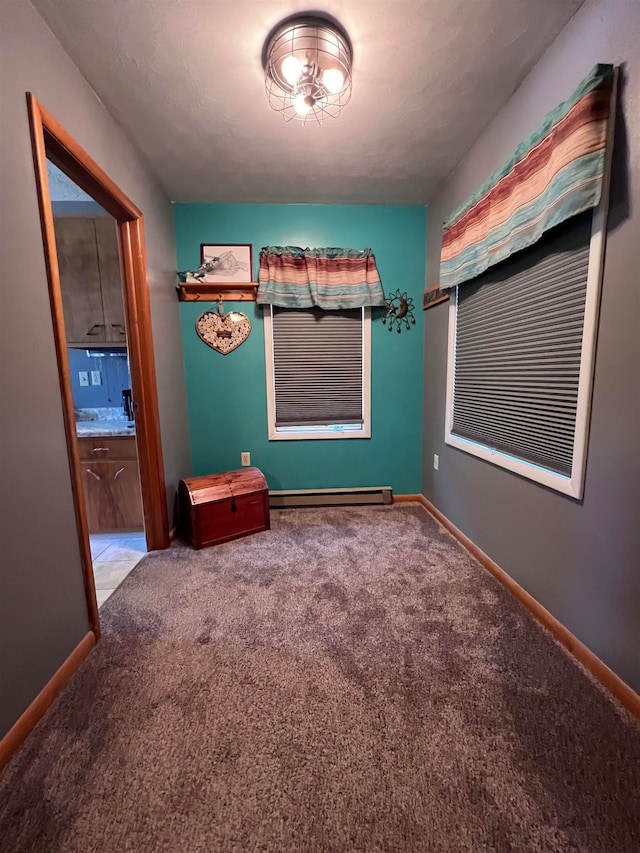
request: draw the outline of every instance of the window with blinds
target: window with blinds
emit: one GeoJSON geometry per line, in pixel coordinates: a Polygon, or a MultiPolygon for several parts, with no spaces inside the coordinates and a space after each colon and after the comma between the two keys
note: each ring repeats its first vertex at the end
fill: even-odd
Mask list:
{"type": "Polygon", "coordinates": [[[370,350],[370,309],[326,311],[315,308],[293,309],[270,306],[265,310],[265,343],[266,347],[269,430],[269,438],[369,437],[368,382],[370,350]]]}
{"type": "Polygon", "coordinates": [[[590,211],[557,227],[531,248],[521,252],[468,283],[459,285],[452,309],[453,313],[446,442],[577,497],[576,480],[576,447],[586,441],[588,405],[585,410],[584,396],[591,393],[582,383],[585,334],[589,340],[595,336],[596,293],[590,292],[600,276],[589,276],[593,215],[590,211]],[[585,323],[589,301],[589,324],[585,323]]]}

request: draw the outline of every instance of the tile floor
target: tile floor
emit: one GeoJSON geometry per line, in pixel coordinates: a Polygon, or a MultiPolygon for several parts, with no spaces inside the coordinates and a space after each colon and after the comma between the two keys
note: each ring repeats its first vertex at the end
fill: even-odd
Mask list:
{"type": "Polygon", "coordinates": [[[146,540],[143,532],[135,533],[90,534],[91,551],[98,606],[101,607],[104,603],[146,553],[146,540]]]}

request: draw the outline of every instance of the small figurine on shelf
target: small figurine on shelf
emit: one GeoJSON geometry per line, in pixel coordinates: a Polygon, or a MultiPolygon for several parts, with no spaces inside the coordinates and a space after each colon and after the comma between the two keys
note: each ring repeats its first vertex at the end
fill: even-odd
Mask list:
{"type": "Polygon", "coordinates": [[[183,283],[197,283],[202,281],[206,275],[217,271],[220,259],[215,257],[206,260],[196,269],[192,271],[178,271],[179,281],[183,283]]]}

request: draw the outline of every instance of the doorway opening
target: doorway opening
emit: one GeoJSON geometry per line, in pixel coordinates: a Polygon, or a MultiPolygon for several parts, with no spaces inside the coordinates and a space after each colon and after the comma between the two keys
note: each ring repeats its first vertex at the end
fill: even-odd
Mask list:
{"type": "MultiPolygon", "coordinates": [[[[161,450],[142,213],[29,92],[27,97],[58,370],[72,484],[90,624],[99,637],[98,601],[108,597],[96,591],[92,553],[96,563],[130,563],[146,551],[169,547],[169,528],[161,450]],[[52,198],[51,188],[58,180],[80,194],[74,199],[52,198]],[[86,205],[75,209],[64,201],[86,205]]],[[[108,590],[107,568],[98,584],[108,590]]]]}
{"type": "Polygon", "coordinates": [[[47,158],[47,172],[54,227],[78,449],[82,476],[97,604],[101,607],[146,552],[146,544],[137,452],[117,223],[114,218],[47,158]]]}

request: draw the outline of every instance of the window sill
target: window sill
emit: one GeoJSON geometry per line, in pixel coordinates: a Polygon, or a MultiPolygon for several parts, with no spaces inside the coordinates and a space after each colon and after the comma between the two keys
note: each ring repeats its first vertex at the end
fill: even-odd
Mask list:
{"type": "Polygon", "coordinates": [[[369,428],[364,427],[356,429],[337,429],[329,428],[323,429],[307,428],[282,428],[269,431],[268,438],[271,441],[292,440],[321,440],[344,439],[371,439],[371,432],[369,428]]]}
{"type": "Polygon", "coordinates": [[[445,443],[464,452],[477,457],[516,474],[573,498],[582,499],[581,477],[575,475],[571,478],[510,455],[456,435],[450,433],[445,436],[445,443]]]}

